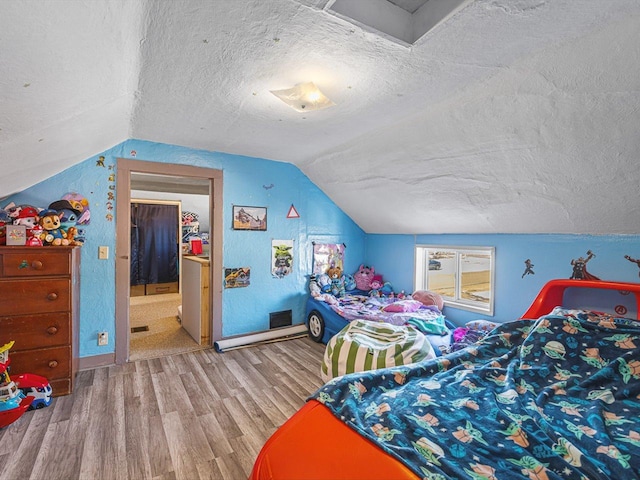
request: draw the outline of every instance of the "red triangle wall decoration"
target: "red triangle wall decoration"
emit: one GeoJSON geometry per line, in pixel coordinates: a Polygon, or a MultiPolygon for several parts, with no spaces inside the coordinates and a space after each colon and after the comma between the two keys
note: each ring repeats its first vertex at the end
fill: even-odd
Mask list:
{"type": "Polygon", "coordinates": [[[292,204],[288,212],[287,217],[288,218],[300,218],[300,216],[295,208],[293,204],[292,204]]]}

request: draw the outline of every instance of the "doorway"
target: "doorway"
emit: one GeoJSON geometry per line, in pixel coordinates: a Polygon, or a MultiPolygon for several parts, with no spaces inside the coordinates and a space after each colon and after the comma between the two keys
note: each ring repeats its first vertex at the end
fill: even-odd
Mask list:
{"type": "MultiPolygon", "coordinates": [[[[137,197],[143,191],[155,192],[155,196],[172,196],[199,193],[207,197],[208,210],[202,220],[210,226],[208,241],[207,261],[209,266],[207,284],[212,286],[202,293],[202,302],[207,303],[206,315],[202,320],[210,333],[205,342],[208,347],[221,338],[222,328],[221,320],[222,280],[222,171],[198,167],[124,159],[117,159],[116,220],[116,347],[115,361],[117,365],[132,360],[131,344],[132,328],[131,319],[132,309],[139,304],[157,304],[159,311],[166,315],[161,304],[170,305],[168,296],[157,295],[158,301],[147,296],[141,300],[131,294],[131,237],[132,229],[131,214],[132,190],[137,197]],[[136,299],[132,308],[132,297],[136,299]]],[[[175,312],[175,320],[180,321],[179,312],[175,312]]],[[[169,315],[173,316],[174,306],[171,306],[169,315]]],[[[175,350],[169,349],[166,354],[175,353],[175,350]]],[[[149,313],[151,308],[143,307],[149,313]]],[[[184,251],[180,247],[180,256],[184,251]]],[[[181,298],[180,291],[177,298],[181,298]]]]}
{"type": "Polygon", "coordinates": [[[178,189],[169,182],[162,186],[162,191],[157,191],[157,177],[134,173],[131,180],[130,236],[130,289],[129,322],[130,327],[129,360],[134,361],[196,350],[204,347],[183,330],[181,313],[182,299],[182,226],[182,197],[189,206],[194,204],[193,197],[198,199],[197,208],[208,220],[210,201],[208,191],[200,195],[189,195],[173,191],[178,189]]]}

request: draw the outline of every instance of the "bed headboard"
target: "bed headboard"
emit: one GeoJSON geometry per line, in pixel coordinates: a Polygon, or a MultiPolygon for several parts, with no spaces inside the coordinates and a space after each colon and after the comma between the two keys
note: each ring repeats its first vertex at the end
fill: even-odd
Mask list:
{"type": "Polygon", "coordinates": [[[545,284],[529,308],[521,318],[528,319],[536,319],[543,315],[548,314],[555,306],[563,306],[569,308],[580,308],[609,313],[614,315],[638,319],[638,313],[640,302],[640,284],[635,283],[589,280],[554,279],[545,284]]]}

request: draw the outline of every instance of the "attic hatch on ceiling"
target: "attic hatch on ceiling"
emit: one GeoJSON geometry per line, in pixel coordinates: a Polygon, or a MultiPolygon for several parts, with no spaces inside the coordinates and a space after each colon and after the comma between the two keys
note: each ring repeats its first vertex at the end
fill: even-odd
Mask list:
{"type": "MultiPolygon", "coordinates": [[[[427,33],[474,0],[335,0],[315,1],[311,0],[318,7],[331,14],[371,32],[405,46],[411,46],[427,33]]],[[[302,3],[308,4],[309,0],[298,0],[302,3]]]]}

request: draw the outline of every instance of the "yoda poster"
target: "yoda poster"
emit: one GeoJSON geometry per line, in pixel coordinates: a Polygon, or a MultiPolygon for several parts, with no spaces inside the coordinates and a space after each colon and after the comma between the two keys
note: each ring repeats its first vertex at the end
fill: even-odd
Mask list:
{"type": "Polygon", "coordinates": [[[293,240],[272,240],[271,259],[272,271],[272,276],[276,278],[282,278],[290,274],[292,270],[293,258],[293,240]]]}

